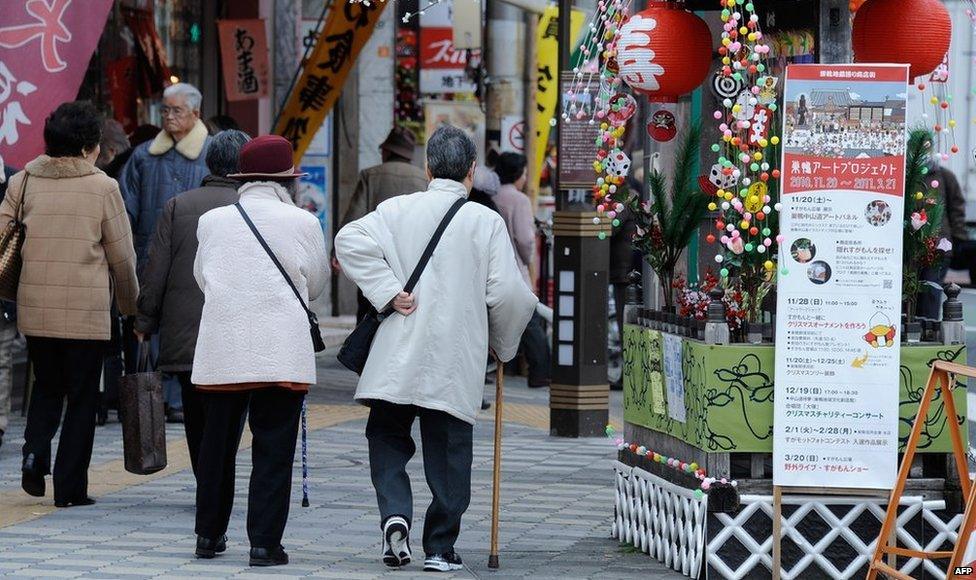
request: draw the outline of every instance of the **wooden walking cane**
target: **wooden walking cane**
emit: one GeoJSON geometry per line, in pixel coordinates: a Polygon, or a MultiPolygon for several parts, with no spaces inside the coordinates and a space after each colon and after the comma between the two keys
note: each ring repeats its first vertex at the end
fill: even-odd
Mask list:
{"type": "Polygon", "coordinates": [[[504,380],[504,365],[497,355],[492,351],[497,366],[496,379],[495,413],[494,430],[494,446],[491,521],[490,544],[488,567],[492,569],[499,569],[499,550],[498,546],[500,497],[501,455],[502,423],[503,390],[504,380]]]}

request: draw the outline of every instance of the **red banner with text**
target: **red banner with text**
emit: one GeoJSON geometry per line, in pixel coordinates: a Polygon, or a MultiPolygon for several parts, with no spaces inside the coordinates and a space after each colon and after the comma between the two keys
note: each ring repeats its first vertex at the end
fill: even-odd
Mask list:
{"type": "Polygon", "coordinates": [[[113,2],[107,0],[0,0],[0,135],[0,153],[6,164],[21,168],[44,150],[43,131],[45,118],[59,105],[75,99],[113,2]]]}

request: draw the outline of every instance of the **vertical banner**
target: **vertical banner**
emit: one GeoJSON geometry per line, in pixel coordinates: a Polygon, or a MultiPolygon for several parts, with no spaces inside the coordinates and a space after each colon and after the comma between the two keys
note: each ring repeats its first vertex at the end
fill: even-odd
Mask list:
{"type": "Polygon", "coordinates": [[[264,19],[249,19],[245,20],[222,20],[217,22],[226,97],[228,101],[238,101],[258,99],[268,96],[269,74],[269,63],[266,28],[264,19]]]}
{"type": "MultiPolygon", "coordinates": [[[[559,83],[558,64],[558,25],[559,11],[557,6],[548,6],[540,18],[537,30],[537,52],[536,59],[537,81],[536,105],[537,113],[535,129],[536,133],[536,149],[533,160],[537,171],[541,171],[548,146],[551,126],[550,122],[554,119],[558,102],[559,83]]],[[[584,13],[574,9],[571,13],[570,38],[576,39],[584,21],[584,13]]]]}
{"type": "Polygon", "coordinates": [[[299,164],[312,138],[336,102],[345,80],[359,53],[369,38],[383,10],[389,4],[385,2],[357,3],[343,2],[338,4],[331,10],[313,51],[278,118],[274,132],[290,140],[295,151],[295,163],[299,164]]]}
{"type": "Polygon", "coordinates": [[[138,126],[138,60],[136,56],[127,56],[107,63],[106,73],[112,104],[112,111],[115,120],[122,124],[126,133],[132,133],[138,126]]]}
{"type": "Polygon", "coordinates": [[[0,115],[0,154],[8,165],[21,168],[44,150],[43,132],[44,120],[58,105],[75,99],[106,21],[113,0],[30,0],[19,2],[9,0],[0,5],[0,115]]]}
{"type": "Polygon", "coordinates": [[[780,271],[777,286],[777,328],[774,412],[774,485],[891,489],[896,475],[899,406],[902,267],[902,238],[905,176],[907,67],[902,65],[792,65],[786,68],[783,139],[780,271]]]}

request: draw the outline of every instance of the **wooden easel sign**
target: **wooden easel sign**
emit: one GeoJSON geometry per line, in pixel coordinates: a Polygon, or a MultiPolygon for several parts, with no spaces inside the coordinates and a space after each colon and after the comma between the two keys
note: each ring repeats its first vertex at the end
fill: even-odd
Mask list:
{"type": "Polygon", "coordinates": [[[949,427],[956,467],[958,471],[963,495],[967,498],[964,515],[955,548],[951,551],[927,552],[896,547],[896,533],[897,511],[917,448],[921,432],[934,396],[939,390],[948,417],[957,416],[952,390],[956,383],[955,376],[976,378],[976,368],[943,361],[935,361],[921,399],[918,412],[906,446],[896,482],[888,503],[887,509],[866,580],[873,580],[878,577],[879,572],[890,578],[909,580],[913,577],[896,570],[894,557],[930,559],[949,559],[947,579],[974,577],[973,572],[976,548],[973,544],[973,529],[976,524],[976,494],[968,473],[966,450],[959,430],[952,422],[949,427]]]}

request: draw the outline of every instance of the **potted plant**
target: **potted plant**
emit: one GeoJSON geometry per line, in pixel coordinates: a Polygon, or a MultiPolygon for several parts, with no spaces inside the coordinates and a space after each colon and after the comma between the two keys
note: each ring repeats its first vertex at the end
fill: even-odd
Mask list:
{"type": "Polygon", "coordinates": [[[656,170],[651,171],[648,180],[650,194],[648,200],[643,201],[633,192],[626,202],[634,216],[636,227],[633,243],[660,280],[665,306],[669,312],[674,312],[674,297],[673,293],[676,265],[707,212],[708,198],[700,189],[694,176],[694,168],[700,140],[700,127],[694,124],[684,135],[677,152],[671,179],[656,170]]]}
{"type": "Polygon", "coordinates": [[[941,267],[952,247],[951,242],[941,234],[945,205],[938,199],[937,184],[928,177],[932,146],[932,136],[926,129],[917,129],[910,132],[907,149],[903,238],[903,283],[902,290],[903,308],[908,324],[915,324],[916,308],[923,281],[920,275],[923,269],[941,267]]]}

